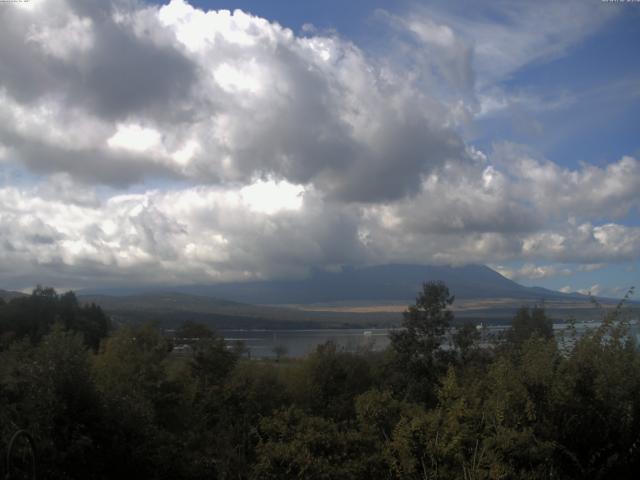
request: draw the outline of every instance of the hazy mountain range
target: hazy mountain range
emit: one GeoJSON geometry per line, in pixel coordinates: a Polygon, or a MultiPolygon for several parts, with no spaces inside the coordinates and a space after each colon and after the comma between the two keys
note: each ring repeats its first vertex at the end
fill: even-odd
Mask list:
{"type": "MultiPolygon", "coordinates": [[[[269,305],[301,305],[346,302],[372,302],[376,303],[413,301],[423,282],[437,280],[444,281],[457,299],[477,299],[500,298],[526,299],[536,301],[587,298],[578,294],[567,294],[537,287],[526,287],[508,279],[487,266],[475,265],[457,267],[412,265],[384,265],[361,268],[344,267],[339,271],[314,270],[309,277],[304,279],[223,283],[210,285],[195,285],[154,288],[153,291],[172,292],[219,298],[236,302],[269,305]]],[[[81,292],[87,294],[128,295],[150,292],[150,288],[88,290],[81,292]]]]}
{"type": "MultiPolygon", "coordinates": [[[[544,303],[549,313],[559,320],[573,316],[591,319],[597,314],[586,296],[575,293],[568,294],[537,287],[526,287],[508,279],[486,266],[474,265],[459,267],[408,265],[384,265],[362,268],[346,267],[334,272],[316,270],[306,279],[243,282],[203,285],[82,290],[77,292],[81,301],[98,303],[118,322],[158,321],[161,325],[171,328],[188,319],[206,323],[216,328],[300,328],[372,326],[390,326],[399,324],[403,308],[414,302],[423,282],[437,280],[445,282],[456,299],[454,306],[457,319],[503,323],[509,320],[518,306],[544,303]]],[[[14,292],[0,291],[0,297],[9,298],[21,294],[14,292]]]]}

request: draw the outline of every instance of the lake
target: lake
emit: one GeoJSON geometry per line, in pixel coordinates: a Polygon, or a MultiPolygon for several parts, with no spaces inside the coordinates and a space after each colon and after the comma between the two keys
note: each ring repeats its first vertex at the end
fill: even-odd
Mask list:
{"type": "MultiPolygon", "coordinates": [[[[368,349],[375,351],[381,351],[389,345],[389,333],[391,329],[311,329],[289,330],[220,330],[228,345],[232,345],[237,341],[243,342],[252,358],[276,358],[276,348],[281,349],[285,352],[284,356],[296,358],[302,357],[314,351],[318,345],[331,341],[335,343],[340,349],[351,352],[368,349]]],[[[508,327],[503,325],[489,325],[482,328],[483,345],[490,340],[508,327]]],[[[576,326],[578,334],[598,326],[600,322],[578,322],[576,326]]],[[[563,331],[567,328],[567,323],[558,323],[553,325],[557,340],[562,343],[563,331]]],[[[632,334],[635,338],[640,345],[640,331],[636,320],[632,327],[632,334]]]]}
{"type": "Polygon", "coordinates": [[[389,345],[388,329],[309,329],[305,330],[224,330],[220,331],[229,345],[239,341],[243,342],[252,357],[257,358],[276,358],[275,348],[283,347],[287,357],[302,357],[314,351],[317,346],[330,341],[334,342],[340,349],[352,352],[365,349],[370,349],[376,351],[382,350],[389,345]]]}

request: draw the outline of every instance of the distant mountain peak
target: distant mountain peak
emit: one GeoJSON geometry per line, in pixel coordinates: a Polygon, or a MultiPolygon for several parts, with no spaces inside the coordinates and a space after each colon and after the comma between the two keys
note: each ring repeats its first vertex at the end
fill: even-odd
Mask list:
{"type": "MultiPolygon", "coordinates": [[[[312,269],[308,277],[303,279],[239,282],[199,285],[178,286],[151,290],[156,294],[160,291],[175,295],[190,294],[217,298],[235,302],[254,304],[312,304],[355,301],[366,302],[376,301],[412,302],[424,282],[442,280],[458,299],[506,298],[538,301],[576,298],[576,294],[565,294],[540,288],[522,286],[485,265],[474,264],[459,266],[402,264],[384,264],[371,266],[342,266],[337,272],[318,268],[312,269]]],[[[151,289],[129,291],[139,295],[151,289]]],[[[126,293],[126,289],[119,289],[118,294],[126,293]]]]}

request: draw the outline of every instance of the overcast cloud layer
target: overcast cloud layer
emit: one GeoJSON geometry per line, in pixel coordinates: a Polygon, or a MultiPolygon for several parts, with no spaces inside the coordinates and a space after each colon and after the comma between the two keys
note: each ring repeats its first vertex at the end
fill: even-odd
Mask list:
{"type": "Polygon", "coordinates": [[[561,29],[527,37],[529,22],[506,28],[480,22],[461,28],[454,18],[418,9],[403,16],[378,12],[395,39],[387,51],[373,54],[335,34],[309,33],[303,36],[242,11],[203,12],[180,0],[159,7],[131,1],[37,0],[0,9],[0,211],[0,274],[5,285],[20,289],[40,282],[72,287],[150,283],[174,284],[305,275],[309,267],[331,268],[342,264],[417,263],[498,263],[521,258],[528,263],[519,271],[506,274],[535,278],[564,274],[561,268],[536,266],[541,263],[575,264],[575,270],[602,263],[637,261],[640,250],[640,228],[624,221],[640,209],[640,162],[631,155],[612,160],[607,166],[584,165],[571,170],[520,145],[502,141],[484,153],[465,140],[464,130],[500,103],[494,98],[496,82],[525,64],[559,54],[607,20],[595,9],[561,10],[573,20],[561,29]]]}

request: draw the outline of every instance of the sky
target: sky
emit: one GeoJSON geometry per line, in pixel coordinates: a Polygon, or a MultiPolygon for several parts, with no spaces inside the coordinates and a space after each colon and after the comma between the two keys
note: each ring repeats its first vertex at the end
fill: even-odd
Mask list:
{"type": "Polygon", "coordinates": [[[640,3],[591,0],[529,1],[257,1],[32,0],[0,4],[0,289],[28,289],[39,283],[60,288],[173,285],[304,277],[310,270],[394,263],[453,265],[484,264],[523,284],[621,297],[631,285],[640,287],[640,3]]]}

